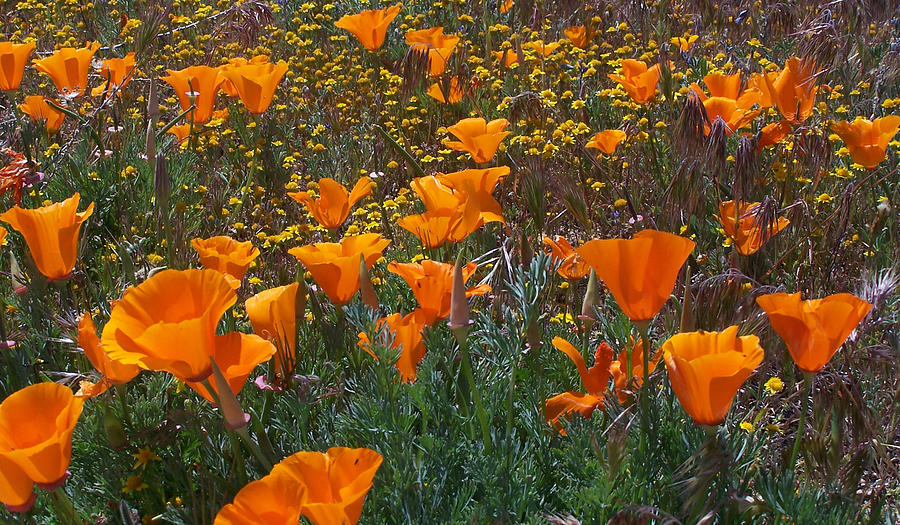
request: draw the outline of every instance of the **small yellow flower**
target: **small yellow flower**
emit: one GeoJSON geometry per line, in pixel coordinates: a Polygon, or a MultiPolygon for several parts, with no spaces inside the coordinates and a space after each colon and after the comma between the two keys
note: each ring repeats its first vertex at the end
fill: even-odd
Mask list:
{"type": "Polygon", "coordinates": [[[775,376],[768,380],[765,384],[765,390],[771,394],[773,394],[781,392],[783,388],[783,381],[779,377],[775,376]]]}
{"type": "Polygon", "coordinates": [[[137,453],[131,454],[137,460],[133,466],[133,470],[140,468],[143,470],[150,461],[159,461],[162,459],[151,451],[150,447],[146,445],[146,447],[139,449],[137,453]]]}
{"type": "Polygon", "coordinates": [[[749,433],[753,432],[755,428],[753,424],[748,421],[743,421],[745,422],[740,423],[740,428],[745,431],[749,433]]]}
{"type": "Polygon", "coordinates": [[[149,487],[146,483],[145,483],[140,475],[134,475],[127,478],[125,484],[122,489],[122,492],[127,494],[128,493],[140,491],[149,487]]]}

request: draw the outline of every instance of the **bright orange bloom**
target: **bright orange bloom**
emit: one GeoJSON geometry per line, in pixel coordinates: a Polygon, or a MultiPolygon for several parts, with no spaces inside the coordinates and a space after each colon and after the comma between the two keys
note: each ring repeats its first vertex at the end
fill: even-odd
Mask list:
{"type": "Polygon", "coordinates": [[[787,218],[779,217],[777,221],[769,227],[765,228],[758,223],[759,202],[749,203],[744,202],[740,203],[738,214],[735,218],[735,205],[733,201],[724,201],[719,206],[719,214],[717,218],[728,236],[733,242],[736,249],[741,255],[750,255],[757,252],[769,239],[791,223],[787,218]]]}
{"type": "Polygon", "coordinates": [[[466,151],[477,164],[484,164],[491,161],[504,138],[512,132],[505,131],[510,122],[505,119],[497,119],[487,122],[481,118],[467,118],[460,120],[457,124],[447,127],[448,131],[457,137],[460,141],[448,141],[444,144],[455,151],[466,151]]]}
{"type": "MultiPolygon", "coordinates": [[[[499,202],[491,194],[510,172],[509,168],[505,166],[485,169],[469,169],[448,173],[439,173],[435,176],[438,181],[461,198],[463,209],[464,221],[480,225],[491,222],[505,222],[499,202]]],[[[416,183],[413,187],[423,201],[427,201],[427,197],[419,193],[426,191],[426,185],[416,183]]],[[[440,209],[440,206],[431,206],[425,205],[429,209],[440,209]]]]}
{"type": "Polygon", "coordinates": [[[61,202],[34,209],[23,209],[17,205],[1,214],[0,218],[22,234],[30,250],[37,269],[50,280],[63,279],[70,275],[76,263],[78,239],[82,223],[93,213],[94,203],[89,204],[85,212],[77,213],[80,196],[78,192],[71,197],[61,202]]]}
{"type": "Polygon", "coordinates": [[[298,299],[303,302],[304,296],[298,296],[299,283],[296,282],[288,285],[265,290],[246,300],[245,307],[254,331],[258,335],[272,342],[276,347],[275,362],[276,370],[281,377],[288,377],[293,370],[296,358],[296,326],[298,311],[298,299]]]}
{"type": "Polygon", "coordinates": [[[772,100],[786,120],[796,123],[805,121],[811,114],[817,92],[816,79],[819,71],[814,60],[792,57],[786,63],[784,68],[773,81],[771,75],[764,75],[758,78],[765,82],[772,100]]]}
{"type": "Polygon", "coordinates": [[[765,147],[776,144],[779,142],[791,132],[792,129],[791,122],[783,120],[778,122],[768,124],[762,128],[757,146],[758,150],[760,151],[765,147]]]}
{"type": "Polygon", "coordinates": [[[505,0],[500,6],[499,10],[501,13],[505,13],[509,11],[510,11],[514,4],[514,0],[505,0]]]}
{"type": "MultiPolygon", "coordinates": [[[[395,350],[400,349],[398,360],[394,364],[400,373],[401,381],[411,383],[417,380],[417,366],[425,356],[424,328],[429,324],[420,308],[411,313],[404,316],[399,312],[378,320],[376,327],[379,336],[384,334],[385,338],[376,337],[376,341],[386,344],[390,343],[390,348],[395,350]],[[382,333],[386,325],[388,334],[382,333]]],[[[372,342],[368,334],[361,331],[358,335],[358,346],[377,359],[377,355],[371,349],[372,342]]]]}
{"type": "Polygon", "coordinates": [[[711,125],[718,119],[722,119],[726,125],[725,132],[729,135],[738,129],[747,125],[762,111],[749,109],[759,101],[763,94],[757,89],[751,88],[741,92],[741,78],[740,73],[730,75],[718,74],[708,74],[703,78],[709,92],[709,96],[695,83],[690,87],[703,103],[708,117],[708,122],[704,123],[705,134],[709,134],[711,125]]]}
{"type": "MultiPolygon", "coordinates": [[[[211,356],[215,361],[234,395],[238,394],[243,387],[250,374],[256,366],[271,359],[276,352],[275,346],[270,342],[256,335],[237,332],[232,332],[216,336],[213,343],[211,356]]],[[[215,402],[205,386],[200,382],[186,380],[186,384],[212,403],[215,402]]],[[[215,381],[209,381],[218,396],[222,398],[222,393],[215,381]]]]}
{"type": "Polygon", "coordinates": [[[643,62],[631,59],[626,59],[622,61],[621,69],[622,71],[621,75],[613,74],[608,74],[608,77],[614,81],[618,82],[629,95],[633,101],[639,104],[645,104],[654,96],[659,79],[660,73],[660,68],[659,64],[655,64],[650,68],[643,62]]]}
{"type": "Polygon", "coordinates": [[[0,196],[4,195],[8,192],[12,190],[15,203],[20,205],[24,186],[32,184],[35,179],[39,180],[40,176],[36,176],[33,163],[22,153],[7,148],[0,151],[0,157],[8,163],[0,169],[0,196]]]}
{"type": "Polygon", "coordinates": [[[354,525],[358,522],[366,495],[371,488],[373,479],[382,462],[382,457],[379,453],[365,448],[353,449],[341,447],[332,447],[326,453],[312,452],[299,452],[283,460],[273,468],[271,475],[282,475],[292,478],[298,483],[306,487],[301,514],[317,525],[354,525]]]}
{"type": "Polygon", "coordinates": [[[123,89],[131,80],[133,72],[135,69],[135,52],[130,52],[123,58],[113,58],[104,60],[99,72],[103,79],[102,84],[94,88],[91,93],[95,97],[103,95],[105,97],[109,93],[116,91],[120,97],[123,89]]]}
{"type": "Polygon", "coordinates": [[[101,382],[94,385],[94,388],[89,391],[80,392],[80,397],[92,397],[101,393],[111,385],[127,383],[139,374],[140,368],[133,364],[124,364],[110,358],[99,340],[90,312],[85,312],[79,320],[78,329],[78,344],[83,350],[90,363],[102,376],[101,382]]]}
{"type": "MultiPolygon", "coordinates": [[[[643,340],[639,337],[636,342],[631,341],[632,353],[632,372],[630,378],[627,372],[628,364],[627,349],[623,348],[617,357],[610,365],[610,372],[613,378],[614,386],[618,400],[623,404],[628,398],[628,394],[625,390],[630,379],[636,387],[640,387],[643,382],[644,373],[643,366],[643,340]]],[[[662,357],[662,350],[658,349],[651,357],[649,361],[649,371],[653,371],[659,361],[662,357]]]]}
{"type": "Polygon", "coordinates": [[[65,119],[65,114],[48,104],[45,97],[37,95],[26,96],[23,103],[18,106],[21,111],[29,116],[34,122],[43,121],[48,134],[53,134],[60,128],[65,119]]]}
{"type": "Polygon", "coordinates": [[[367,177],[361,177],[349,193],[345,187],[333,179],[329,178],[323,178],[318,181],[319,193],[319,198],[315,200],[309,191],[288,193],[291,198],[300,203],[305,205],[310,214],[314,217],[321,226],[330,230],[340,228],[349,216],[350,210],[358,201],[372,193],[372,180],[367,177]]]}
{"type": "Polygon", "coordinates": [[[191,241],[191,245],[199,255],[200,262],[204,268],[222,272],[233,287],[238,288],[246,272],[253,261],[259,256],[260,252],[250,241],[240,242],[226,236],[216,236],[207,239],[195,238],[191,241]]]}
{"type": "Polygon", "coordinates": [[[890,115],[872,121],[858,116],[853,122],[841,121],[833,123],[832,128],[837,135],[843,140],[849,150],[853,161],[869,169],[875,169],[886,157],[886,150],[889,143],[900,129],[900,116],[890,115]]]}
{"type": "Polygon", "coordinates": [[[5,91],[10,91],[18,89],[23,77],[25,66],[35,47],[35,43],[31,42],[22,44],[18,44],[10,42],[0,42],[0,90],[5,91]]]}
{"type": "Polygon", "coordinates": [[[504,67],[509,67],[513,65],[518,63],[518,54],[512,49],[507,49],[502,51],[496,51],[492,52],[493,56],[502,63],[504,67]]]}
{"type": "Polygon", "coordinates": [[[50,76],[62,97],[67,98],[72,98],[80,96],[86,92],[89,72],[93,56],[100,47],[99,43],[93,42],[80,49],[70,48],[61,48],[48,57],[41,59],[35,59],[33,62],[35,69],[50,76]]]}
{"type": "Polygon", "coordinates": [[[354,15],[345,15],[334,23],[336,27],[347,30],[353,34],[364,48],[371,51],[379,49],[383,44],[388,26],[399,13],[402,5],[398,4],[384,9],[366,10],[354,15]]]}
{"type": "Polygon", "coordinates": [[[678,50],[684,53],[688,52],[697,40],[698,40],[699,36],[697,35],[691,35],[687,37],[673,37],[670,39],[670,43],[676,46],[678,50]]]}
{"type": "MultiPolygon", "coordinates": [[[[269,55],[257,55],[248,60],[242,57],[238,57],[229,59],[226,64],[222,66],[221,70],[247,65],[257,65],[269,63],[269,55]]],[[[239,93],[237,87],[227,78],[222,75],[222,82],[220,86],[220,90],[230,97],[239,97],[239,93]]]]}
{"type": "Polygon", "coordinates": [[[642,230],[629,240],[622,239],[592,240],[575,250],[595,271],[597,276],[604,282],[626,315],[634,322],[649,321],[656,315],[671,295],[679,272],[695,245],[693,241],[673,234],[651,230],[642,230]]]}
{"type": "Polygon", "coordinates": [[[799,368],[807,372],[816,372],[827,364],[840,347],[871,309],[871,304],[848,293],[838,293],[819,299],[802,301],[800,292],[792,294],[778,293],[759,296],[756,301],[766,313],[772,327],[784,341],[793,359],[799,368]]]}
{"type": "Polygon", "coordinates": [[[256,64],[250,64],[234,66],[224,66],[221,70],[221,76],[227,79],[236,92],[244,106],[250,113],[258,115],[264,113],[270,105],[277,87],[288,68],[288,63],[281,61],[276,64],[267,62],[256,64]]]}
{"type": "Polygon", "coordinates": [[[349,302],[360,286],[360,258],[364,260],[367,268],[371,268],[380,257],[390,241],[373,232],[344,238],[340,243],[318,243],[290,249],[288,253],[292,255],[305,265],[319,286],[334,304],[339,306],[349,302]]]}
{"type": "Polygon", "coordinates": [[[210,356],[216,356],[216,346],[222,336],[215,335],[221,316],[236,302],[236,292],[222,272],[205,269],[181,270],[163,270],[136,286],[129,288],[115,305],[101,337],[101,344],[111,359],[124,364],[135,364],[144,369],[169,372],[183,381],[201,382],[212,374],[210,356]]]}
{"type": "Polygon", "coordinates": [[[36,494],[34,490],[34,483],[16,463],[4,454],[0,454],[0,500],[9,512],[18,513],[24,513],[30,511],[36,501],[36,494]]]}
{"type": "Polygon", "coordinates": [[[609,129],[595,134],[587,144],[585,144],[585,147],[599,150],[608,155],[612,155],[615,151],[617,147],[627,136],[624,131],[616,129],[609,129]]]}
{"type": "Polygon", "coordinates": [[[233,502],[224,506],[216,516],[213,525],[297,525],[300,521],[303,501],[307,490],[305,485],[284,473],[278,474],[273,472],[256,481],[248,483],[235,495],[233,502]]]}
{"type": "Polygon", "coordinates": [[[430,76],[438,76],[442,74],[446,68],[446,64],[460,40],[457,36],[444,34],[443,27],[437,27],[407,32],[405,38],[408,45],[414,50],[427,52],[430,64],[430,76]]]}
{"type": "Polygon", "coordinates": [[[475,230],[467,231],[456,228],[461,222],[463,212],[461,208],[454,210],[447,210],[428,211],[424,213],[403,217],[397,220],[397,224],[401,227],[412,233],[422,242],[423,246],[430,248],[437,248],[448,242],[460,242],[475,230]]]}
{"type": "Polygon", "coordinates": [[[176,71],[167,69],[168,75],[161,78],[173,87],[183,112],[194,105],[194,110],[187,114],[187,119],[196,124],[201,124],[209,121],[212,115],[216,97],[224,78],[220,73],[222,67],[192,66],[176,71]]]}
{"type": "Polygon", "coordinates": [[[545,43],[541,40],[535,40],[537,41],[527,42],[522,44],[522,49],[531,51],[537,55],[544,57],[549,56],[559,48],[560,44],[559,42],[555,42],[545,43]]]}
{"type": "Polygon", "coordinates": [[[764,353],[755,335],[737,337],[738,326],[732,326],[721,332],[706,332],[702,331],[676,334],[663,343],[664,357],[669,378],[675,393],[685,411],[699,425],[718,425],[723,421],[738,390],[747,378],[761,363],[764,353]]]}
{"type": "Polygon", "coordinates": [[[775,71],[774,72],[758,73],[751,74],[748,80],[747,89],[756,89],[760,91],[761,95],[758,103],[761,107],[766,108],[774,107],[776,104],[776,97],[771,88],[781,72],[775,71]]]}
{"type": "Polygon", "coordinates": [[[589,29],[584,26],[572,26],[564,30],[566,37],[577,47],[583,49],[587,48],[594,34],[589,29]]]}
{"type": "Polygon", "coordinates": [[[567,355],[576,366],[586,393],[574,392],[566,392],[547,400],[545,408],[545,418],[549,424],[555,427],[565,436],[565,431],[560,427],[559,420],[562,416],[578,413],[587,419],[591,417],[595,409],[603,407],[603,394],[607,391],[613,353],[608,344],[602,343],[596,348],[594,356],[594,365],[588,369],[583,358],[578,350],[562,337],[555,337],[552,342],[555,347],[567,355]]]}
{"type": "Polygon", "coordinates": [[[427,92],[428,95],[438,101],[444,104],[454,104],[460,102],[464,96],[465,92],[457,77],[453,76],[449,82],[449,86],[445,86],[440,82],[431,85],[427,92]],[[445,97],[444,91],[446,87],[447,93],[448,97],[445,97]]]}
{"type": "Polygon", "coordinates": [[[553,259],[560,262],[560,266],[557,269],[557,273],[564,278],[570,280],[579,280],[588,275],[590,271],[590,267],[573,248],[567,239],[560,236],[556,236],[555,240],[548,237],[543,237],[543,244],[550,248],[553,259]]]}
{"type": "MultiPolygon", "coordinates": [[[[452,286],[453,264],[443,263],[426,259],[419,263],[401,263],[394,261],[388,265],[388,270],[404,279],[412,290],[427,325],[433,324],[436,320],[446,318],[450,313],[450,303],[452,286]]],[[[485,283],[466,289],[466,297],[480,296],[491,292],[491,287],[485,283]]],[[[477,264],[469,261],[463,269],[463,277],[466,282],[476,272],[477,264]]]]}
{"type": "Polygon", "coordinates": [[[82,411],[83,400],[76,398],[68,387],[52,382],[45,382],[32,385],[13,393],[0,403],[0,455],[16,464],[29,479],[41,487],[51,490],[65,481],[71,458],[73,432],[82,411]]]}

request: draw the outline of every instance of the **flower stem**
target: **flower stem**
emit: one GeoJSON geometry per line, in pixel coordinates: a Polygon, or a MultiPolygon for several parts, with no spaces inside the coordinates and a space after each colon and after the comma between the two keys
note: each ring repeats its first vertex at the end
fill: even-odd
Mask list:
{"type": "Polygon", "coordinates": [[[62,487],[58,488],[50,492],[50,495],[53,509],[61,525],[79,525],[78,514],[72,502],[62,487]]]}
{"type": "Polygon", "coordinates": [[[808,372],[804,372],[804,380],[803,397],[799,422],[788,468],[790,472],[794,472],[799,452],[802,436],[804,432],[806,416],[808,411],[809,399],[811,397],[814,375],[808,372]]]}
{"type": "Polygon", "coordinates": [[[491,442],[489,424],[484,410],[480,393],[477,387],[474,375],[468,346],[465,341],[460,341],[461,364],[468,381],[476,412],[476,416],[481,427],[482,437],[485,453],[489,454],[491,450],[491,442]]]}
{"type": "Polygon", "coordinates": [[[272,470],[273,466],[272,462],[265,456],[257,443],[249,434],[246,427],[241,427],[235,431],[248,449],[265,469],[267,472],[272,470]]]}

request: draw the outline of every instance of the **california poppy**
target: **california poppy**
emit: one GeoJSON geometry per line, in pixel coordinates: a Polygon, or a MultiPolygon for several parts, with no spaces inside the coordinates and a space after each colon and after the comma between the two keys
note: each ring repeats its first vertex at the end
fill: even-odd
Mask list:
{"type": "Polygon", "coordinates": [[[577,47],[583,49],[587,48],[593,36],[592,32],[586,26],[572,26],[564,30],[566,37],[577,47]]]}
{"type": "Polygon", "coordinates": [[[587,148],[596,149],[608,155],[612,155],[615,151],[617,147],[627,136],[624,131],[616,129],[610,129],[596,133],[585,146],[587,148]]]}
{"type": "Polygon", "coordinates": [[[670,43],[677,47],[680,52],[685,53],[689,51],[694,44],[700,37],[697,35],[690,35],[686,37],[673,37],[670,39],[670,43]]]}
{"type": "Polygon", "coordinates": [[[747,378],[761,363],[764,353],[755,335],[737,337],[738,326],[732,326],[721,332],[706,332],[702,331],[676,334],[663,343],[664,357],[669,378],[673,389],[683,408],[698,425],[718,425],[723,421],[738,390],[747,378]]]}
{"type": "Polygon", "coordinates": [[[447,84],[440,82],[431,85],[427,92],[428,96],[444,104],[454,104],[461,101],[465,92],[459,81],[458,77],[453,76],[447,84]]]}
{"type": "Polygon", "coordinates": [[[14,203],[20,205],[24,187],[31,185],[36,181],[40,181],[42,177],[40,173],[36,173],[34,163],[27,158],[23,153],[7,148],[0,151],[0,157],[7,159],[7,164],[0,169],[0,197],[10,191],[13,192],[14,203]]]}
{"type": "Polygon", "coordinates": [[[12,91],[18,89],[22,80],[26,64],[35,47],[35,42],[30,42],[19,44],[8,42],[0,42],[0,90],[5,91],[12,91]]]}
{"type": "Polygon", "coordinates": [[[560,236],[556,236],[555,240],[548,237],[543,237],[543,244],[550,249],[554,260],[558,261],[560,265],[557,269],[557,273],[564,278],[570,280],[579,280],[588,275],[590,271],[590,266],[577,254],[568,240],[560,236]]]}
{"type": "Polygon", "coordinates": [[[399,13],[402,6],[398,4],[387,8],[372,10],[365,10],[355,15],[345,15],[335,22],[336,27],[347,30],[353,34],[364,48],[371,51],[379,49],[383,44],[388,26],[399,13]]]}
{"type": "Polygon", "coordinates": [[[454,150],[467,152],[477,164],[485,164],[492,159],[504,138],[512,132],[505,131],[510,122],[505,119],[497,119],[487,122],[482,118],[467,118],[460,120],[457,124],[447,127],[448,131],[459,139],[459,141],[446,141],[445,145],[454,150]]]}
{"type": "Polygon", "coordinates": [[[790,221],[786,218],[780,217],[772,224],[768,226],[758,223],[759,202],[750,203],[742,202],[738,207],[737,218],[735,214],[735,201],[724,201],[719,206],[719,214],[717,218],[728,236],[734,243],[736,250],[742,255],[750,255],[758,251],[770,238],[789,225],[790,221]]]}
{"type": "MultiPolygon", "coordinates": [[[[453,265],[426,259],[419,263],[401,263],[394,261],[388,265],[388,271],[400,276],[410,286],[424,316],[425,324],[431,325],[436,320],[446,318],[450,313],[450,305],[453,270],[453,265]]],[[[480,296],[490,292],[492,288],[485,283],[466,289],[466,297],[480,296]]],[[[463,277],[466,282],[475,272],[478,265],[472,261],[463,266],[463,277]]]]}
{"type": "MultiPolygon", "coordinates": [[[[275,366],[278,373],[281,377],[286,377],[293,371],[296,357],[296,327],[298,312],[297,306],[299,283],[295,282],[290,284],[265,290],[249,298],[245,303],[245,307],[255,333],[274,343],[277,349],[275,356],[275,366]]],[[[299,300],[304,300],[300,295],[299,300]]]]}
{"type": "Polygon", "coordinates": [[[339,243],[318,243],[290,249],[288,253],[292,255],[304,264],[316,282],[335,305],[339,306],[349,302],[360,286],[360,257],[364,260],[367,268],[371,268],[381,256],[384,249],[390,242],[374,232],[361,235],[346,237],[339,243]]]}
{"type": "Polygon", "coordinates": [[[814,60],[791,57],[786,63],[784,69],[773,79],[773,75],[764,74],[757,78],[765,83],[772,100],[786,120],[796,123],[805,121],[811,114],[817,92],[816,79],[819,71],[814,60]]]}
{"type": "MultiPolygon", "coordinates": [[[[643,363],[643,339],[639,338],[635,341],[632,340],[630,344],[631,360],[631,375],[628,374],[628,348],[623,348],[615,360],[611,361],[610,372],[613,378],[614,386],[618,400],[623,404],[627,399],[629,395],[625,391],[630,380],[637,388],[642,385],[644,376],[643,363]]],[[[662,350],[658,349],[656,352],[652,352],[648,362],[648,373],[656,368],[657,364],[662,357],[662,350]]]]}
{"type": "Polygon", "coordinates": [[[506,13],[510,11],[514,5],[514,1],[512,0],[506,0],[501,3],[499,9],[500,13],[506,13]]]}
{"type": "Polygon", "coordinates": [[[230,97],[239,97],[239,92],[236,86],[228,78],[221,74],[221,71],[231,68],[247,65],[259,65],[269,63],[269,55],[257,55],[248,60],[248,59],[241,57],[237,57],[229,59],[226,64],[221,67],[220,74],[222,77],[222,81],[220,85],[220,90],[230,97]]]}
{"type": "Polygon", "coordinates": [[[545,420],[565,435],[559,424],[559,420],[562,416],[577,412],[586,418],[590,418],[595,410],[603,406],[603,396],[607,389],[610,376],[610,367],[613,357],[612,350],[607,343],[602,343],[595,349],[593,366],[588,369],[583,358],[578,350],[562,337],[555,337],[552,342],[553,346],[567,355],[575,365],[577,369],[586,393],[574,392],[566,392],[547,400],[545,408],[545,420]]]}
{"type": "MultiPolygon", "coordinates": [[[[436,180],[460,196],[463,209],[463,220],[472,223],[484,224],[491,222],[505,222],[500,204],[491,194],[510,172],[509,168],[505,166],[486,169],[470,169],[448,173],[439,173],[435,175],[436,180]]],[[[424,202],[428,199],[420,193],[426,191],[428,186],[423,184],[413,184],[413,188],[424,202]]],[[[440,209],[440,206],[430,206],[426,204],[427,209],[440,209]]]]}
{"type": "Polygon", "coordinates": [[[110,358],[100,342],[90,313],[86,312],[80,317],[78,325],[78,344],[83,350],[90,363],[101,375],[101,382],[95,384],[89,395],[86,391],[82,397],[92,397],[101,393],[110,385],[120,384],[129,382],[140,372],[140,368],[133,364],[124,364],[110,358]]]}
{"type": "Polygon", "coordinates": [[[446,64],[460,40],[457,36],[444,34],[442,26],[430,28],[405,33],[405,40],[412,50],[422,52],[427,52],[430,65],[429,67],[430,75],[434,77],[442,74],[446,68],[446,64]]]}
{"type": "MultiPolygon", "coordinates": [[[[234,395],[238,394],[245,384],[247,379],[256,366],[269,360],[276,352],[275,346],[270,342],[256,335],[237,332],[232,332],[214,337],[211,355],[231,390],[234,395]]],[[[203,383],[195,381],[186,381],[186,384],[210,402],[214,402],[214,398],[210,394],[203,383]]],[[[215,382],[210,382],[218,397],[222,397],[223,392],[215,382]]]]}
{"type": "Polygon", "coordinates": [[[679,272],[695,245],[693,241],[673,234],[651,230],[642,230],[629,240],[622,239],[592,240],[575,250],[595,271],[597,275],[606,285],[626,315],[634,322],[650,321],[659,311],[668,299],[673,289],[679,272]]]}
{"type": "Polygon", "coordinates": [[[326,453],[312,452],[299,452],[283,460],[272,469],[272,474],[288,476],[306,487],[301,514],[317,525],[354,525],[358,522],[366,495],[371,488],[373,479],[382,462],[382,456],[373,450],[363,448],[353,449],[341,447],[332,447],[326,453]]]}
{"type": "Polygon", "coordinates": [[[731,75],[717,74],[709,74],[704,77],[704,82],[709,92],[709,97],[696,83],[692,84],[691,89],[702,101],[707,114],[708,121],[704,123],[705,134],[709,134],[711,126],[717,119],[721,119],[726,125],[725,132],[730,135],[735,131],[745,126],[762,111],[750,109],[761,99],[761,92],[753,87],[741,92],[741,77],[739,72],[731,75]]]}
{"type": "Polygon", "coordinates": [[[508,68],[513,65],[518,63],[518,54],[512,49],[506,49],[502,51],[495,51],[491,53],[503,66],[508,68]]]}
{"type": "Polygon", "coordinates": [[[76,263],[78,238],[82,224],[93,213],[94,203],[89,204],[85,212],[77,213],[80,196],[78,192],[71,197],[61,202],[34,209],[24,209],[17,205],[0,215],[0,220],[6,222],[22,234],[30,250],[37,269],[50,280],[63,279],[70,275],[76,263]]]}
{"type": "Polygon", "coordinates": [[[763,127],[760,132],[757,145],[757,149],[761,151],[762,148],[777,144],[791,132],[792,129],[791,122],[784,120],[772,123],[771,123],[763,127]]]}
{"type": "Polygon", "coordinates": [[[216,236],[207,239],[195,238],[191,241],[191,245],[198,254],[204,268],[218,271],[224,274],[233,287],[238,288],[246,272],[253,261],[259,256],[260,252],[250,241],[240,242],[226,236],[216,236]]]}
{"type": "Polygon", "coordinates": [[[768,294],[757,297],[757,303],[766,313],[772,327],[783,339],[793,359],[799,368],[807,372],[816,372],[826,365],[856,327],[872,308],[871,304],[848,293],[838,293],[819,299],[802,301],[800,292],[792,294],[780,293],[768,294]]]}
{"type": "Polygon", "coordinates": [[[228,80],[237,93],[246,109],[251,113],[257,115],[264,113],[271,104],[275,90],[288,68],[288,63],[281,61],[276,64],[266,62],[258,64],[250,64],[234,66],[225,66],[221,68],[221,76],[228,80]]]}
{"type": "Polygon", "coordinates": [[[861,117],[857,117],[853,122],[843,121],[832,123],[832,129],[844,142],[849,150],[853,161],[869,169],[874,169],[885,159],[887,146],[900,129],[900,116],[892,115],[872,120],[861,117]]]}
{"type": "Polygon", "coordinates": [[[224,78],[220,73],[222,67],[201,66],[188,67],[177,71],[167,69],[168,75],[161,79],[171,85],[175,92],[182,110],[187,110],[194,104],[194,108],[188,115],[188,119],[197,125],[209,121],[212,115],[216,97],[224,78]]]}
{"type": "Polygon", "coordinates": [[[456,227],[462,223],[463,207],[452,209],[429,210],[421,214],[415,214],[397,219],[397,225],[414,234],[426,248],[437,248],[448,242],[459,242],[465,239],[474,229],[467,231],[456,227]]]}
{"type": "Polygon", "coordinates": [[[85,93],[87,87],[88,75],[93,56],[100,47],[99,43],[94,42],[88,44],[83,48],[61,48],[46,58],[33,60],[35,69],[50,76],[62,97],[66,98],[77,97],[85,93]]]}
{"type": "Polygon", "coordinates": [[[53,382],[43,382],[26,387],[13,393],[0,403],[0,455],[14,462],[28,478],[42,488],[53,490],[65,481],[71,458],[73,432],[82,411],[83,401],[75,397],[70,388],[53,382]]]}
{"type": "Polygon", "coordinates": [[[622,87],[629,95],[633,101],[639,104],[645,104],[654,96],[659,79],[660,73],[660,68],[659,64],[655,64],[650,68],[643,62],[631,59],[624,59],[621,65],[621,74],[608,74],[608,77],[614,81],[619,83],[622,87]]]}
{"type": "Polygon", "coordinates": [[[38,95],[26,96],[23,103],[18,106],[21,111],[29,116],[34,122],[43,121],[48,134],[53,134],[60,128],[65,119],[65,114],[52,106],[47,101],[45,97],[38,95]]]}
{"type": "MultiPolygon", "coordinates": [[[[401,382],[415,382],[417,378],[417,365],[421,362],[425,355],[424,329],[429,323],[423,310],[417,309],[406,316],[396,313],[380,319],[376,324],[376,329],[380,332],[386,328],[386,340],[384,344],[390,343],[390,349],[399,349],[400,353],[397,360],[394,364],[400,373],[401,382]]],[[[358,346],[374,357],[378,358],[371,349],[372,339],[364,332],[359,332],[358,337],[358,346]]]]}
{"type": "Polygon", "coordinates": [[[305,494],[307,490],[306,486],[288,475],[271,473],[258,480],[247,483],[235,496],[233,502],[226,505],[219,511],[214,520],[213,525],[297,525],[301,518],[301,511],[305,494]]]}
{"type": "Polygon", "coordinates": [[[308,211],[322,227],[330,230],[339,229],[349,216],[350,210],[358,201],[372,193],[372,180],[368,177],[361,177],[350,192],[342,185],[333,179],[325,177],[318,181],[319,197],[315,199],[308,191],[288,193],[291,198],[300,203],[305,205],[308,211]]]}
{"type": "Polygon", "coordinates": [[[130,52],[123,58],[112,58],[104,60],[100,68],[99,73],[103,80],[101,84],[93,89],[91,93],[95,97],[116,91],[120,97],[123,89],[131,80],[135,67],[135,52],[130,52]]]}
{"type": "Polygon", "coordinates": [[[0,500],[9,512],[20,513],[28,512],[34,505],[37,496],[34,490],[34,482],[16,463],[0,452],[0,500]]]}
{"type": "Polygon", "coordinates": [[[557,42],[545,43],[541,40],[534,41],[523,43],[521,47],[524,50],[529,50],[542,57],[546,57],[550,55],[558,49],[561,43],[557,42]]]}

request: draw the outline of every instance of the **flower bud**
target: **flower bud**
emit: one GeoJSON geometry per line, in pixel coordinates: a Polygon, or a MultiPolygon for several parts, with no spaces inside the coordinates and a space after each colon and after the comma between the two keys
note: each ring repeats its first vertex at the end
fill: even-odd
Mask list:
{"type": "Polygon", "coordinates": [[[210,357],[212,365],[212,373],[213,379],[218,396],[219,409],[225,420],[227,428],[231,430],[237,430],[246,426],[250,420],[250,415],[244,412],[236,396],[232,390],[228,382],[217,365],[214,359],[210,357]]]}

